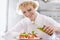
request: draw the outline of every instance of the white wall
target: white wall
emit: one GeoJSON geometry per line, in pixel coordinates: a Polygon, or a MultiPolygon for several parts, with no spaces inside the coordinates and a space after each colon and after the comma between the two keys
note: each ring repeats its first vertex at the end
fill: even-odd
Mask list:
{"type": "MultiPolygon", "coordinates": [[[[7,0],[0,0],[0,38],[3,34],[4,35],[5,28],[6,26],[6,10],[7,4],[7,0]]],[[[2,40],[1,37],[0,40],[2,40]]]]}
{"type": "Polygon", "coordinates": [[[19,1],[20,0],[9,0],[9,4],[8,13],[8,30],[9,30],[17,24],[17,22],[19,22],[21,20],[22,16],[17,14],[16,10],[17,4],[19,1]]]}

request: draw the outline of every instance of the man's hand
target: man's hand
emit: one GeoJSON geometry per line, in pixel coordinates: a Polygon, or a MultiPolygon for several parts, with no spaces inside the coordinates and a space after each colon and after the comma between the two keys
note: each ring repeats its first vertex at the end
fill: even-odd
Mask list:
{"type": "Polygon", "coordinates": [[[54,33],[55,31],[54,27],[52,26],[45,26],[44,24],[43,30],[50,35],[54,33]]]}

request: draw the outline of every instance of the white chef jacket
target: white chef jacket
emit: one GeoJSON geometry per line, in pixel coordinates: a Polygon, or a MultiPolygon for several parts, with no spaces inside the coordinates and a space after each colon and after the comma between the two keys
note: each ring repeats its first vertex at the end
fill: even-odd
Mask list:
{"type": "Polygon", "coordinates": [[[43,25],[50,25],[56,27],[60,27],[60,24],[56,22],[56,21],[51,18],[44,15],[40,14],[37,12],[36,11],[37,16],[35,22],[35,24],[32,24],[31,20],[29,18],[25,18],[23,19],[15,25],[15,27],[6,33],[5,38],[8,38],[5,40],[16,40],[14,38],[18,35],[20,35],[18,34],[24,32],[31,33],[33,29],[35,32],[35,34],[36,32],[38,36],[43,38],[45,40],[53,40],[54,36],[52,36],[54,35],[50,36],[43,32],[37,29],[39,27],[43,27],[43,25]]]}

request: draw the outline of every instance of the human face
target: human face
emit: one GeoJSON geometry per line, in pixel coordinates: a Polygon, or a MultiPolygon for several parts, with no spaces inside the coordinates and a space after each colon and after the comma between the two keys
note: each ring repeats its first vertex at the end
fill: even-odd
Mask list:
{"type": "Polygon", "coordinates": [[[22,7],[21,9],[22,11],[24,16],[29,17],[27,18],[32,18],[32,17],[35,13],[35,8],[34,10],[33,6],[29,5],[25,7],[22,7]]]}

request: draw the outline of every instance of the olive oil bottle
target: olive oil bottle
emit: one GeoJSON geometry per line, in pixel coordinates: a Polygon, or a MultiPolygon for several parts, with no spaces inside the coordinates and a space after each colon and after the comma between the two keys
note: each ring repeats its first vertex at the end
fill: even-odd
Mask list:
{"type": "Polygon", "coordinates": [[[43,32],[44,32],[49,35],[51,36],[53,34],[49,34],[44,31],[46,30],[42,30],[44,29],[39,27],[37,29],[42,31],[43,32]]]}

